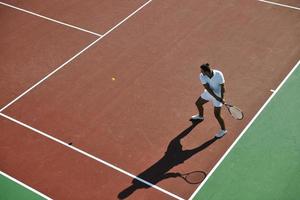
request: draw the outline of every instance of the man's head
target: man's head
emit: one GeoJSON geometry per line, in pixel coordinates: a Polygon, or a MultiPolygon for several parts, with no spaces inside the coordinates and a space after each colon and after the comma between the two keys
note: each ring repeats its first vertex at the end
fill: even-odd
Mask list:
{"type": "Polygon", "coordinates": [[[207,64],[203,64],[199,67],[201,68],[201,73],[204,75],[210,76],[211,75],[211,71],[209,63],[205,63],[207,64]]]}

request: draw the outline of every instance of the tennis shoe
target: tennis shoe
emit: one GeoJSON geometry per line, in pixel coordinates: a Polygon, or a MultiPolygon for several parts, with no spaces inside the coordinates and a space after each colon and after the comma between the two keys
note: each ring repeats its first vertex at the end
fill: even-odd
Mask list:
{"type": "Polygon", "coordinates": [[[220,138],[224,136],[227,132],[227,130],[220,130],[215,136],[216,138],[220,138]]]}
{"type": "Polygon", "coordinates": [[[193,120],[204,120],[204,117],[199,115],[199,114],[195,115],[194,115],[190,118],[193,120]]]}

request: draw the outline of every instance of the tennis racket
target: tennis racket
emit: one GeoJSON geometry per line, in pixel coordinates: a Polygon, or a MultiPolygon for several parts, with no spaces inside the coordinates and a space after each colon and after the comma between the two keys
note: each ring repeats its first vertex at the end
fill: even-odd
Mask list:
{"type": "Polygon", "coordinates": [[[226,103],[223,104],[226,106],[226,107],[228,111],[233,118],[238,120],[242,120],[244,116],[243,112],[237,107],[226,103]]]}
{"type": "Polygon", "coordinates": [[[206,177],[206,173],[202,171],[193,171],[195,172],[185,173],[187,174],[182,174],[178,173],[179,178],[180,177],[188,183],[191,184],[198,184],[202,182],[205,178],[206,177]]]}

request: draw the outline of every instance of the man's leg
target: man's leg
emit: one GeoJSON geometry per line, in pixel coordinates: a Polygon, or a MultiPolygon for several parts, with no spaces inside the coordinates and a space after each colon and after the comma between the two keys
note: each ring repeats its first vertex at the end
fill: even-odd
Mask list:
{"type": "Polygon", "coordinates": [[[221,129],[225,131],[226,130],[224,121],[221,115],[221,107],[214,107],[214,114],[220,125],[221,129]]]}
{"type": "Polygon", "coordinates": [[[197,100],[195,104],[196,104],[197,107],[199,112],[199,116],[202,117],[203,117],[204,112],[203,105],[208,102],[208,101],[202,98],[201,99],[201,95],[197,100]]]}

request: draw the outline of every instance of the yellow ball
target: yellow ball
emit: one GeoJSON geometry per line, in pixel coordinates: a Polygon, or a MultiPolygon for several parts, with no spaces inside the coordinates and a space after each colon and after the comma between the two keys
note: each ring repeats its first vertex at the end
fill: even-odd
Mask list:
{"type": "Polygon", "coordinates": [[[113,76],[112,79],[113,81],[116,80],[113,76]]]}

